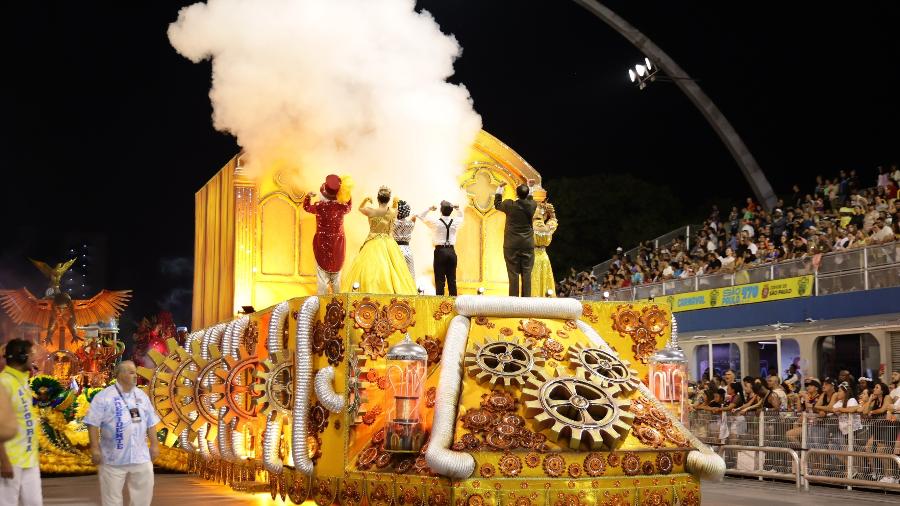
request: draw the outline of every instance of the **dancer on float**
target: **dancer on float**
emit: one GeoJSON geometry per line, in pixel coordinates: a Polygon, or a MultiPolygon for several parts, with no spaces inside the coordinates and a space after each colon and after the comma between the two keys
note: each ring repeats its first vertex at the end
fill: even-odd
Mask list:
{"type": "Polygon", "coordinates": [[[393,236],[405,258],[407,267],[415,280],[415,275],[414,262],[410,246],[410,242],[417,216],[410,216],[410,206],[405,200],[399,200],[397,208],[397,219],[394,224],[393,231],[393,236]]]}
{"type": "Polygon", "coordinates": [[[502,181],[496,190],[494,205],[496,209],[506,214],[506,219],[504,233],[504,255],[509,281],[509,295],[527,297],[531,295],[531,274],[534,262],[534,238],[533,219],[537,206],[531,195],[531,190],[534,184],[533,180],[529,179],[528,184],[519,185],[516,189],[517,200],[507,199],[503,201],[502,196],[506,183],[502,181]]]}
{"type": "Polygon", "coordinates": [[[441,218],[430,218],[426,215],[431,211],[439,209],[434,205],[417,216],[432,230],[432,240],[435,248],[434,253],[433,267],[435,281],[436,295],[444,295],[445,280],[449,296],[457,296],[456,276],[457,258],[455,246],[457,231],[463,222],[463,211],[446,200],[440,203],[441,218]],[[450,217],[454,209],[458,210],[456,216],[450,217]]]}
{"type": "Polygon", "coordinates": [[[320,189],[322,200],[312,203],[311,199],[315,196],[314,192],[307,193],[303,201],[303,210],[316,216],[316,230],[313,240],[313,250],[317,265],[317,293],[321,295],[338,292],[340,288],[340,274],[345,258],[345,238],[343,224],[344,216],[350,211],[352,203],[351,198],[352,181],[348,176],[340,177],[332,174],[327,176],[320,189]]]}
{"type": "Polygon", "coordinates": [[[383,185],[379,190],[377,196],[378,207],[366,206],[373,200],[368,197],[360,204],[359,211],[368,217],[370,230],[367,238],[342,281],[341,285],[342,291],[348,292],[352,290],[354,283],[359,283],[358,291],[366,293],[415,295],[417,291],[415,283],[400,249],[391,235],[397,215],[396,199],[392,207],[387,206],[391,199],[391,190],[383,185]]]}
{"type": "Polygon", "coordinates": [[[547,202],[543,202],[538,205],[533,222],[535,247],[534,254],[534,261],[531,278],[531,296],[536,297],[542,297],[547,295],[548,291],[555,293],[555,284],[550,261],[545,248],[550,245],[553,236],[558,226],[554,206],[547,202]]]}

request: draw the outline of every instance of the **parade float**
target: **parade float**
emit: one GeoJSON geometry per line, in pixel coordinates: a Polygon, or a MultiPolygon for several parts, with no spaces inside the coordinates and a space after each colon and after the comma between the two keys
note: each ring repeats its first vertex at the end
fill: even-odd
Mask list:
{"type": "MultiPolygon", "coordinates": [[[[184,455],[180,467],[243,492],[268,493],[294,503],[340,504],[577,506],[581,505],[700,504],[700,479],[721,479],[724,460],[690,434],[681,423],[684,375],[672,337],[674,319],[667,305],[495,296],[508,290],[502,250],[504,215],[494,208],[493,194],[505,182],[507,195],[529,179],[537,182],[536,200],[546,200],[538,172],[508,146],[482,130],[457,178],[468,199],[456,246],[460,255],[457,298],[353,293],[315,295],[315,261],[310,243],[316,222],[300,208],[304,192],[276,169],[248,179],[239,153],[196,194],[193,329],[182,344],[170,338],[167,349],[147,352],[154,365],[138,371],[163,423],[164,441],[184,455]]],[[[348,247],[348,264],[357,248],[348,247]]]]}
{"type": "Polygon", "coordinates": [[[170,338],[166,352],[149,351],[156,368],[140,368],[149,395],[163,421],[166,443],[182,450],[189,471],[247,492],[266,492],[298,504],[308,500],[321,505],[342,504],[464,505],[700,504],[699,479],[721,479],[724,461],[687,431],[670,408],[657,400],[646,385],[653,354],[669,342],[672,328],[670,310],[662,305],[463,295],[455,299],[424,296],[402,297],[353,293],[290,299],[263,310],[193,332],[182,345],[170,338]]]}

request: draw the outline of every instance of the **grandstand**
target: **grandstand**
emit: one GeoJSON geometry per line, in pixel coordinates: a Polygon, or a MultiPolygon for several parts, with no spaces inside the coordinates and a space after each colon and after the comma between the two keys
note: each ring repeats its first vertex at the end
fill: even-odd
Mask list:
{"type": "Polygon", "coordinates": [[[691,377],[696,380],[730,368],[743,374],[759,375],[759,371],[782,371],[797,358],[807,374],[820,377],[837,374],[837,368],[849,368],[854,375],[882,376],[900,370],[900,262],[898,182],[900,171],[895,164],[887,171],[879,169],[878,186],[861,189],[855,171],[842,172],[836,179],[818,178],[812,193],[802,194],[796,185],[786,205],[782,198],[771,212],[761,208],[750,199],[739,209],[736,205],[726,217],[714,208],[703,224],[682,227],[596,265],[591,273],[575,274],[560,283],[560,295],[623,301],[660,300],[670,303],[677,315],[691,365],[691,377]]]}

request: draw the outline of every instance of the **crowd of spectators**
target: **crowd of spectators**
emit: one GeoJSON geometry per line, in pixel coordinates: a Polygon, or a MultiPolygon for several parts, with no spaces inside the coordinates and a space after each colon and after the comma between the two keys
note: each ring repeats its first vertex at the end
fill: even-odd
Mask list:
{"type": "Polygon", "coordinates": [[[900,168],[895,164],[888,169],[878,167],[874,187],[862,188],[855,170],[841,171],[836,178],[817,177],[811,192],[803,192],[799,185],[794,185],[790,196],[779,199],[770,213],[748,196],[743,206],[733,206],[726,216],[715,205],[703,225],[689,241],[682,235],[669,244],[655,244],[651,241],[641,243],[634,258],[624,255],[620,247],[614,254],[607,271],[598,279],[588,272],[576,273],[573,269],[569,276],[558,284],[557,293],[562,296],[573,296],[649,283],[720,273],[734,273],[755,266],[895,241],[900,232],[900,201],[898,195],[900,168]]]}
{"type": "MultiPolygon", "coordinates": [[[[691,429],[700,435],[733,444],[743,441],[755,441],[760,431],[751,422],[763,411],[778,413],[773,417],[769,416],[764,432],[769,446],[785,446],[797,449],[812,448],[847,450],[852,436],[854,451],[873,452],[900,455],[900,372],[892,372],[889,385],[877,378],[854,378],[847,369],[839,371],[837,378],[803,377],[797,366],[793,363],[782,378],[772,368],[767,376],[739,378],[732,369],[690,386],[689,408],[692,413],[691,429]]],[[[897,483],[900,470],[891,465],[886,467],[877,459],[858,459],[855,470],[860,478],[897,483]]],[[[846,462],[829,456],[817,464],[821,472],[841,475],[846,472],[846,462]]],[[[767,455],[766,468],[783,471],[790,468],[790,463],[767,455]]]]}

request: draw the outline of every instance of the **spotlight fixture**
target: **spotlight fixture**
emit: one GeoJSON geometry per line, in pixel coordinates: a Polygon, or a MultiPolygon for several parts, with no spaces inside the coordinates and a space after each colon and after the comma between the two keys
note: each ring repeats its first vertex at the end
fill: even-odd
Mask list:
{"type": "Polygon", "coordinates": [[[357,281],[352,284],[352,291],[354,292],[358,292],[360,288],[360,283],[357,281]]]}
{"type": "Polygon", "coordinates": [[[609,291],[604,291],[602,294],[604,302],[605,301],[609,300],[610,294],[610,292],[609,291]]]}
{"type": "Polygon", "coordinates": [[[477,294],[480,295],[484,295],[485,291],[485,288],[483,287],[479,287],[477,290],[477,294]]]}
{"type": "Polygon", "coordinates": [[[642,90],[651,82],[655,81],[670,82],[677,80],[694,80],[686,77],[674,77],[659,73],[659,69],[656,64],[651,61],[648,57],[644,57],[643,62],[637,64],[632,68],[628,69],[627,73],[630,81],[636,85],[642,90]]]}

